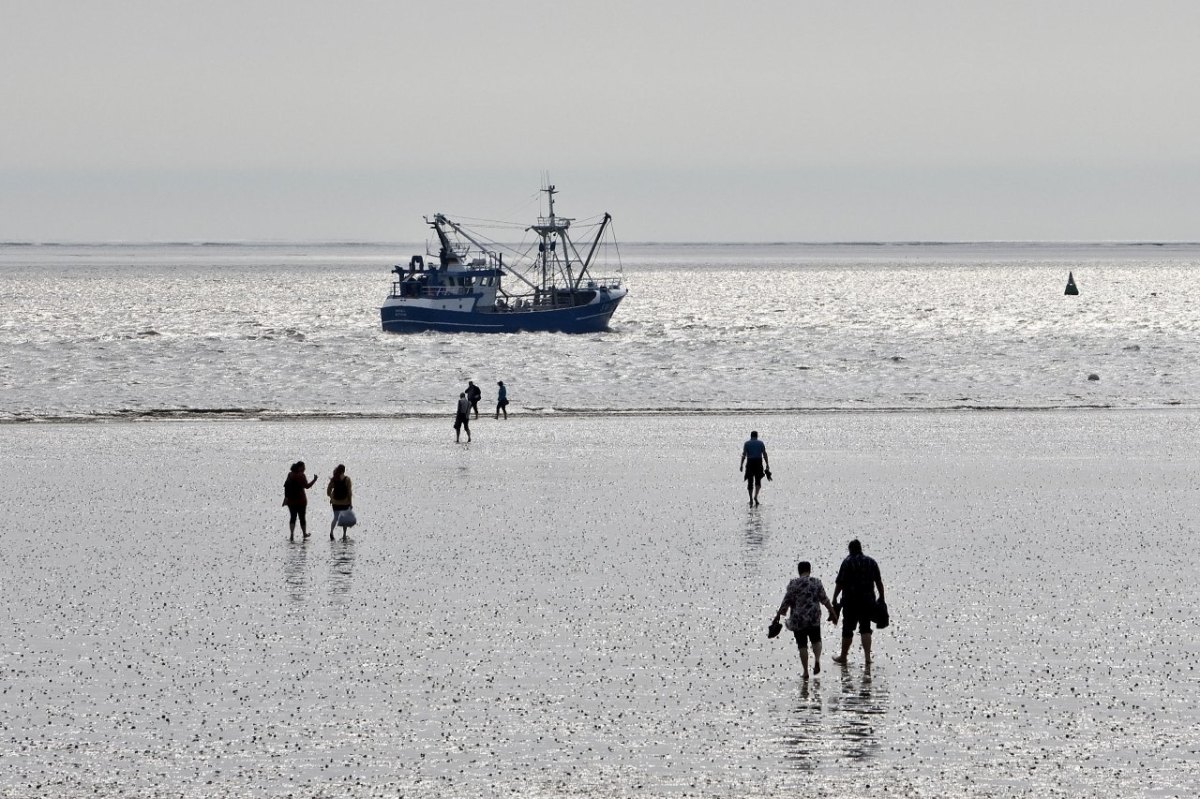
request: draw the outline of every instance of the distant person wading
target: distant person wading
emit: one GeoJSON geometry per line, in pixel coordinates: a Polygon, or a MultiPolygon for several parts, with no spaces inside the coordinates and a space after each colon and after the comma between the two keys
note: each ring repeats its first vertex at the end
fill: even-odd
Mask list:
{"type": "Polygon", "coordinates": [[[505,419],[507,419],[507,411],[506,409],[508,404],[507,391],[504,381],[498,381],[497,385],[498,387],[497,403],[496,407],[495,418],[499,419],[502,411],[505,419]]]}
{"type": "Polygon", "coordinates": [[[476,419],[478,419],[478,404],[482,396],[482,390],[472,381],[468,381],[468,386],[464,392],[469,403],[470,408],[473,412],[476,419]]]}
{"type": "Polygon", "coordinates": [[[300,461],[292,465],[284,484],[284,496],[283,505],[288,507],[290,515],[289,521],[290,539],[294,539],[294,533],[297,520],[299,520],[303,537],[309,537],[306,528],[306,512],[307,500],[306,489],[311,488],[316,482],[319,476],[315,475],[310,481],[306,479],[304,462],[300,461]]]}
{"type": "Polygon", "coordinates": [[[470,402],[465,392],[462,392],[458,401],[454,425],[456,437],[456,442],[460,441],[460,433],[465,430],[468,442],[471,442],[471,434],[469,425],[470,415],[470,402]]]}
{"type": "Polygon", "coordinates": [[[769,467],[769,460],[764,442],[758,438],[758,431],[751,431],[749,440],[744,443],[739,469],[743,473],[747,488],[750,505],[755,506],[759,504],[758,498],[761,487],[761,481],[764,475],[771,480],[771,473],[769,467]]]}
{"type": "MultiPolygon", "coordinates": [[[[334,539],[334,528],[339,525],[341,513],[352,508],[353,500],[351,479],[346,473],[346,467],[340,463],[335,469],[333,475],[328,483],[326,493],[330,500],[333,516],[330,529],[330,538],[334,539]]],[[[343,524],[343,539],[347,534],[347,527],[343,524]]]]}

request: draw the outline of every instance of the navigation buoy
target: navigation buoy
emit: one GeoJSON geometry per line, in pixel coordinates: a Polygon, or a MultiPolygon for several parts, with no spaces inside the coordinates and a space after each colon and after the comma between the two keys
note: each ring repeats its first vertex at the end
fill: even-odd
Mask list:
{"type": "Polygon", "coordinates": [[[1078,295],[1079,291],[1073,279],[1073,273],[1069,272],[1068,280],[1065,291],[1065,295],[1078,295]]]}

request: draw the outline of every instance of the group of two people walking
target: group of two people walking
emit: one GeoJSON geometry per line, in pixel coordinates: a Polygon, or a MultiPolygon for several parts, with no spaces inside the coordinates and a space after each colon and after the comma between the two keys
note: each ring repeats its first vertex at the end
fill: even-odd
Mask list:
{"type": "MultiPolygon", "coordinates": [[[[460,395],[457,405],[454,426],[456,437],[456,443],[460,441],[461,432],[466,432],[468,442],[472,441],[469,423],[472,411],[476,420],[479,415],[478,404],[482,397],[482,390],[472,381],[468,381],[468,386],[460,395]]],[[[504,381],[497,381],[498,391],[495,418],[499,419],[502,413],[507,420],[507,390],[504,381]]]]}
{"type": "Polygon", "coordinates": [[[807,561],[798,562],[798,576],[790,581],[771,625],[772,631],[779,631],[779,618],[787,613],[786,627],[794,634],[802,665],[804,680],[809,677],[808,644],[813,645],[813,674],[819,674],[822,645],[820,625],[820,611],[822,604],[828,612],[827,620],[834,625],[841,619],[842,625],[841,653],[831,659],[836,663],[846,664],[855,630],[859,633],[865,665],[870,667],[872,656],[872,622],[886,626],[886,606],[884,602],[884,587],[877,561],[863,553],[861,542],[856,539],[849,542],[849,553],[839,568],[832,601],[827,595],[822,582],[811,574],[811,564],[807,561]]]}
{"type": "MultiPolygon", "coordinates": [[[[306,477],[304,461],[299,461],[292,465],[284,484],[284,496],[283,505],[289,508],[289,523],[290,539],[294,539],[295,527],[298,519],[304,539],[309,536],[306,527],[307,490],[317,483],[318,476],[314,474],[311,480],[306,477]]],[[[326,492],[330,502],[333,515],[330,528],[330,538],[334,539],[334,531],[337,526],[342,525],[343,538],[346,537],[348,527],[354,523],[351,517],[353,504],[352,483],[344,465],[338,464],[327,485],[326,492]]]]}

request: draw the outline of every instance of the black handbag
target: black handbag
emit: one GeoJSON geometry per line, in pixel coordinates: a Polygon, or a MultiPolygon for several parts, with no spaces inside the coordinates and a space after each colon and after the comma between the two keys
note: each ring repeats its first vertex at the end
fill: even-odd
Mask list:
{"type": "Polygon", "coordinates": [[[768,627],[768,638],[774,638],[778,636],[782,629],[782,624],[778,620],[774,620],[768,627]]]}
{"type": "Polygon", "coordinates": [[[882,629],[888,627],[890,623],[889,612],[886,603],[883,599],[878,599],[875,604],[872,620],[878,629],[882,629]]]}

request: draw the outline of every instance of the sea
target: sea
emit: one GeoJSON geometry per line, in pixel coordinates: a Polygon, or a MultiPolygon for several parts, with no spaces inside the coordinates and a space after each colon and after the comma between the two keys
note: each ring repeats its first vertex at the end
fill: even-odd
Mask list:
{"type": "Polygon", "coordinates": [[[528,413],[703,413],[775,411],[1015,408],[1153,408],[1197,405],[1200,382],[1199,243],[920,243],[631,244],[606,254],[600,273],[621,273],[629,292],[606,332],[593,335],[382,333],[378,308],[391,287],[391,266],[427,249],[425,244],[332,243],[2,244],[0,260],[0,421],[231,417],[367,417],[448,414],[468,379],[485,388],[484,406],[493,400],[497,381],[506,381],[513,409],[528,413]],[[1081,290],[1077,297],[1063,294],[1069,274],[1081,290]]]}

